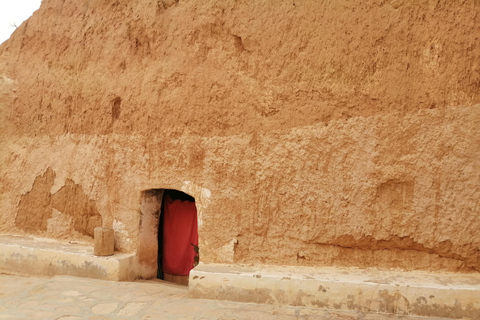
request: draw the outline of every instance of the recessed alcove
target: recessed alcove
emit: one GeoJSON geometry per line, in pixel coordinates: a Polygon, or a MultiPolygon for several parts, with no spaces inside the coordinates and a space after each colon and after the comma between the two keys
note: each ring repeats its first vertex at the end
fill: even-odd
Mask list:
{"type": "Polygon", "coordinates": [[[190,271],[198,262],[198,231],[197,210],[194,197],[181,191],[170,189],[149,189],[141,193],[140,207],[141,215],[139,241],[137,252],[139,266],[144,270],[140,270],[143,277],[160,279],[181,284],[188,285],[188,276],[190,271]]]}

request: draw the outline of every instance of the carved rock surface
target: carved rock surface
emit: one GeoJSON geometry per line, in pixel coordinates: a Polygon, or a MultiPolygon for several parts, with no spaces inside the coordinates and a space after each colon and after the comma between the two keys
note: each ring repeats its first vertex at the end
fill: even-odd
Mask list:
{"type": "Polygon", "coordinates": [[[200,257],[203,262],[325,266],[323,265],[479,272],[480,268],[480,89],[479,5],[477,1],[438,2],[434,1],[284,1],[276,3],[266,1],[44,0],[39,10],[0,46],[0,234],[33,234],[52,238],[91,241],[93,227],[103,226],[115,229],[116,249],[126,252],[138,251],[141,215],[139,208],[141,191],[165,188],[183,190],[196,198],[199,217],[200,257]]]}

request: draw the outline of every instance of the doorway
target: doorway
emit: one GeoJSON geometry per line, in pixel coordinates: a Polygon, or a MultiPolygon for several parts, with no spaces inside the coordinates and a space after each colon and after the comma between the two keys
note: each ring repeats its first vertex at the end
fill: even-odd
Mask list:
{"type": "Polygon", "coordinates": [[[158,222],[158,238],[157,278],[168,281],[184,285],[188,285],[188,279],[190,271],[198,264],[199,260],[197,211],[194,198],[186,193],[177,190],[169,189],[164,189],[158,222]]]}

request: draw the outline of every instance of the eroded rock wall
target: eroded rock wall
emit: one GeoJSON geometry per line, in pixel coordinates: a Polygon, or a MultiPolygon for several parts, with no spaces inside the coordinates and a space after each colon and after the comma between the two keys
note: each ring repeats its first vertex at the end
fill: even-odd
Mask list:
{"type": "Polygon", "coordinates": [[[5,123],[1,130],[2,157],[0,233],[33,234],[56,238],[88,240],[92,226],[99,224],[115,228],[117,250],[135,252],[139,238],[141,214],[139,209],[141,190],[169,188],[187,191],[198,200],[201,260],[205,262],[257,263],[319,266],[324,265],[462,271],[480,271],[480,97],[479,6],[473,1],[446,3],[434,1],[354,1],[343,2],[297,1],[270,2],[260,1],[76,1],[44,0],[40,9],[0,47],[0,111],[5,123]]]}

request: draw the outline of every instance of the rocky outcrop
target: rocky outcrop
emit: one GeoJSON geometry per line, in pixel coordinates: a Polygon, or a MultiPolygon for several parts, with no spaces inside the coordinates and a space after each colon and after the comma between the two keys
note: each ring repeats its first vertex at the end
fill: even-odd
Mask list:
{"type": "Polygon", "coordinates": [[[475,2],[350,1],[346,2],[291,1],[275,4],[259,1],[204,1],[44,0],[40,9],[0,47],[0,113],[5,120],[0,132],[2,153],[0,179],[0,233],[35,233],[54,238],[70,237],[89,241],[90,229],[99,224],[116,229],[116,249],[134,253],[139,238],[141,214],[138,208],[142,190],[169,188],[182,190],[197,198],[201,259],[205,262],[258,263],[317,266],[322,265],[461,271],[480,271],[480,175],[480,88],[479,9],[475,2]],[[41,229],[32,231],[27,215],[41,216],[41,229]]]}

